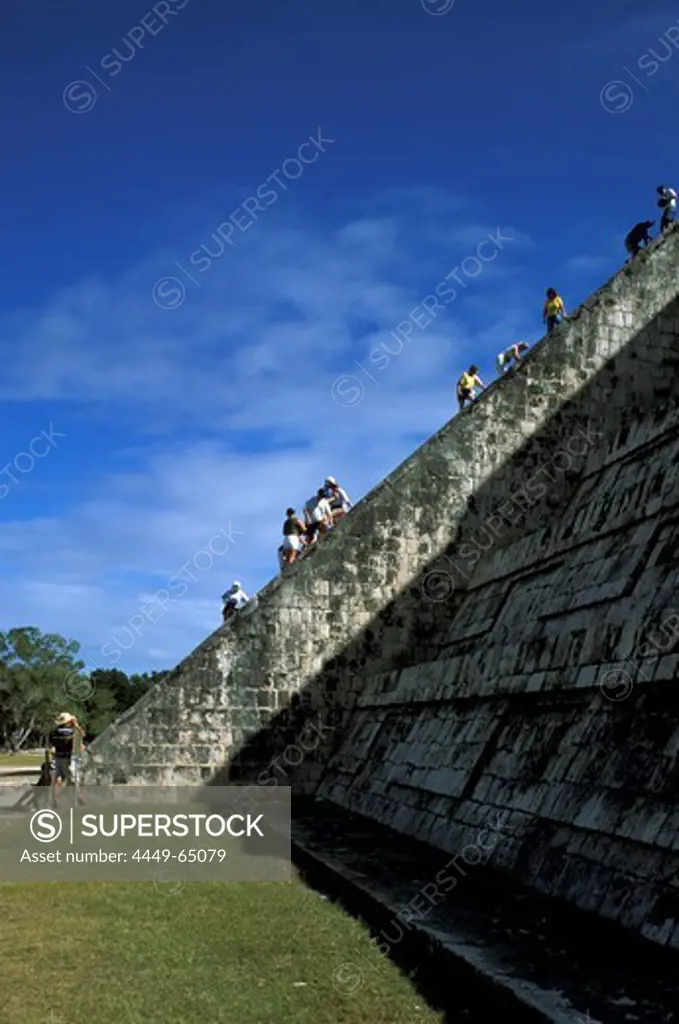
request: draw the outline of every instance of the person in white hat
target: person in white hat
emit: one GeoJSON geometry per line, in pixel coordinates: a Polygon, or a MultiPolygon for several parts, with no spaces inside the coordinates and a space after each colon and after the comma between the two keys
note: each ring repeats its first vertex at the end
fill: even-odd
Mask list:
{"type": "Polygon", "coordinates": [[[353,505],[346,492],[342,487],[340,487],[334,477],[327,477],[325,480],[324,493],[330,504],[334,524],[342,518],[350,511],[353,505]]]}
{"type": "Polygon", "coordinates": [[[240,581],[236,580],[232,584],[231,588],[222,595],[222,599],[224,603],[223,612],[223,617],[225,623],[249,602],[249,598],[242,588],[240,581]]]}

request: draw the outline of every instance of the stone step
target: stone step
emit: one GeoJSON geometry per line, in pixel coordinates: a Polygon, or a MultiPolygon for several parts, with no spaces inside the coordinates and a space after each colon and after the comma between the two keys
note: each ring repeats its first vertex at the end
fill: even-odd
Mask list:
{"type": "Polygon", "coordinates": [[[495,837],[502,843],[503,821],[497,817],[453,858],[324,801],[294,801],[293,856],[311,886],[321,887],[368,923],[374,939],[355,948],[351,961],[331,966],[336,987],[359,998],[363,978],[378,970],[385,955],[407,972],[424,957],[440,980],[428,993],[431,1003],[448,1011],[447,1020],[490,1020],[510,1018],[546,1024],[670,1024],[679,1006],[679,955],[661,950],[588,915],[512,887],[508,879],[484,871],[481,859],[495,837]]]}

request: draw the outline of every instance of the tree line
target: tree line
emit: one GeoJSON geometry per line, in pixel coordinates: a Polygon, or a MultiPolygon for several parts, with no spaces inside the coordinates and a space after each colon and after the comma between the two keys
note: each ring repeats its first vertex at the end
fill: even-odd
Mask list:
{"type": "Polygon", "coordinates": [[[81,644],[52,633],[42,633],[37,627],[19,627],[0,634],[0,749],[13,752],[45,745],[56,716],[64,710],[73,713],[85,727],[88,742],[101,733],[127,709],[138,701],[151,687],[165,678],[167,671],[128,675],[117,669],[97,669],[88,674],[84,672],[85,662],[77,658],[81,644]]]}

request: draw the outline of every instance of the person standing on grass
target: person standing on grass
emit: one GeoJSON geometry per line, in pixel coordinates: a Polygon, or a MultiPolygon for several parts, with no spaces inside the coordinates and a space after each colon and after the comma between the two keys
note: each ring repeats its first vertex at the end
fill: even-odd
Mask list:
{"type": "Polygon", "coordinates": [[[562,299],[554,288],[548,288],[546,294],[546,300],[543,309],[543,322],[546,324],[548,333],[551,333],[555,327],[562,323],[567,316],[564,304],[562,299]]]}
{"type": "Polygon", "coordinates": [[[473,404],[476,400],[475,390],[478,388],[482,390],[486,387],[478,375],[478,367],[472,364],[466,372],[462,374],[457,383],[457,395],[459,406],[459,411],[463,410],[467,401],[473,404]]]}
{"type": "Polygon", "coordinates": [[[84,729],[79,725],[77,717],[67,712],[63,712],[56,717],[54,728],[49,736],[49,741],[54,762],[54,795],[56,803],[58,791],[64,783],[68,785],[76,785],[79,760],[80,756],[85,752],[84,741],[84,729]]]}

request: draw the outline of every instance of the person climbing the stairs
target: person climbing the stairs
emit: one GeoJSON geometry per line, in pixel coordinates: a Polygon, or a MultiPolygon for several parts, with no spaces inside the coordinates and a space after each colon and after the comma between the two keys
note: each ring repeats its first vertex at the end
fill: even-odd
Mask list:
{"type": "MultiPolygon", "coordinates": [[[[84,730],[73,713],[63,712],[57,716],[52,732],[49,737],[50,752],[54,760],[55,767],[53,775],[53,804],[57,805],[57,794],[62,785],[77,785],[77,770],[79,757],[84,753],[84,730]]],[[[79,797],[78,802],[82,802],[79,797]]]]}
{"type": "Polygon", "coordinates": [[[519,363],[521,359],[521,353],[526,351],[529,347],[528,343],[524,342],[520,342],[498,354],[496,362],[497,368],[499,373],[507,372],[511,368],[519,363]]]}
{"type": "Polygon", "coordinates": [[[284,538],[283,546],[284,554],[284,562],[286,567],[294,563],[299,553],[303,550],[306,528],[304,524],[298,517],[294,508],[288,508],[282,530],[284,538]]]}
{"type": "Polygon", "coordinates": [[[543,321],[546,325],[548,333],[551,333],[555,327],[562,323],[567,316],[563,300],[554,288],[548,288],[546,292],[546,300],[543,309],[543,321]]]}
{"type": "Polygon", "coordinates": [[[248,603],[249,598],[242,588],[240,581],[235,580],[232,584],[231,588],[222,595],[224,604],[223,611],[223,619],[226,624],[234,615],[248,603]]]}
{"type": "Polygon", "coordinates": [[[674,217],[677,205],[677,192],[673,189],[662,185],[657,187],[657,192],[659,196],[657,206],[663,210],[660,226],[661,234],[664,234],[674,221],[674,217]]]}
{"type": "Polygon", "coordinates": [[[469,369],[462,374],[457,383],[457,397],[459,405],[459,411],[463,410],[467,401],[471,404],[475,402],[477,397],[475,391],[477,388],[483,390],[485,386],[478,374],[479,372],[477,365],[471,365],[469,369]]]}
{"type": "Polygon", "coordinates": [[[648,246],[652,240],[650,233],[650,229],[654,226],[655,221],[645,221],[637,224],[629,231],[625,238],[625,245],[626,249],[629,254],[627,263],[638,254],[642,245],[648,246]]]}
{"type": "Polygon", "coordinates": [[[332,517],[332,523],[335,524],[347,514],[352,509],[353,505],[346,491],[339,485],[334,477],[327,477],[324,483],[323,494],[329,503],[332,517]]]}
{"type": "Polygon", "coordinates": [[[333,515],[330,503],[325,495],[325,488],[320,488],[314,496],[308,500],[305,506],[306,534],[307,542],[311,544],[315,543],[319,534],[324,535],[333,526],[333,515]]]}

